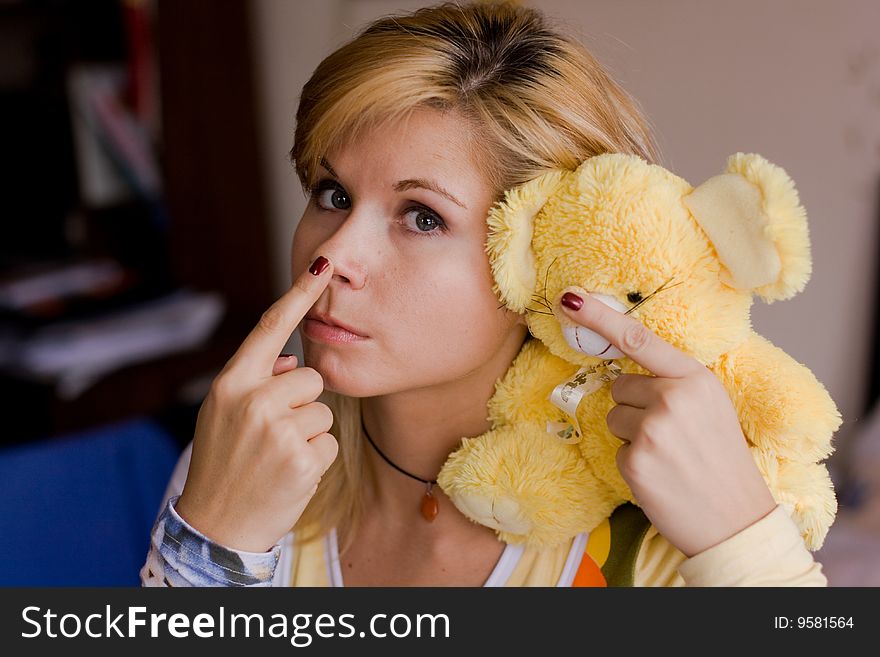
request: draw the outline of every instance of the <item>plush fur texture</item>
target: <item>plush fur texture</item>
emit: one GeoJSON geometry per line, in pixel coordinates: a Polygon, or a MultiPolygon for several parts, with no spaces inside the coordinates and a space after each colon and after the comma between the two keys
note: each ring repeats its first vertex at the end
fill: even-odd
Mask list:
{"type": "MultiPolygon", "coordinates": [[[[572,348],[562,332],[570,323],[558,305],[563,289],[573,286],[612,297],[631,309],[635,292],[644,298],[663,288],[630,313],[659,336],[707,366],[726,387],[739,416],[743,433],[775,499],[789,510],[810,550],[819,549],[838,509],[833,487],[823,460],[832,453],[832,436],[843,421],[832,399],[809,369],[753,331],[749,315],[753,294],[768,303],[793,296],[805,287],[812,269],[806,216],[792,181],[782,169],[753,154],[732,155],[725,171],[696,189],[667,170],[630,155],[606,154],[585,160],[576,171],[552,171],[511,191],[490,211],[487,247],[499,297],[514,312],[528,311],[530,339],[497,386],[488,408],[493,429],[480,437],[466,438],[442,468],[437,481],[459,509],[474,521],[495,528],[503,541],[552,546],[599,525],[621,502],[637,502],[617,469],[615,455],[622,442],[608,431],[604,418],[614,404],[608,383],[581,399],[576,417],[585,435],[569,444],[549,432],[547,423],[569,420],[549,399],[551,391],[582,368],[603,360],[572,348]]],[[[624,372],[650,374],[625,356],[616,361],[624,372]]]]}

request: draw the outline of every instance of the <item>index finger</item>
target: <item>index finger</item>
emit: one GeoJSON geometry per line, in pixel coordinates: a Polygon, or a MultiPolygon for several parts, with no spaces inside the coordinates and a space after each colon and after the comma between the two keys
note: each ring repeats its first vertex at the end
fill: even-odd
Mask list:
{"type": "Polygon", "coordinates": [[[290,288],[263,313],[258,323],[248,335],[230,360],[229,367],[241,371],[246,370],[259,375],[268,376],[272,374],[275,361],[289,339],[291,334],[320,296],[332,278],[333,266],[326,257],[319,256],[310,267],[299,275],[290,288]]]}
{"type": "Polygon", "coordinates": [[[560,301],[561,308],[574,321],[604,337],[628,357],[657,376],[677,378],[691,374],[697,367],[704,368],[700,362],[675,347],[658,336],[638,320],[616,310],[594,298],[582,288],[570,287],[563,291],[563,298],[567,292],[582,300],[582,306],[576,310],[560,301]]]}

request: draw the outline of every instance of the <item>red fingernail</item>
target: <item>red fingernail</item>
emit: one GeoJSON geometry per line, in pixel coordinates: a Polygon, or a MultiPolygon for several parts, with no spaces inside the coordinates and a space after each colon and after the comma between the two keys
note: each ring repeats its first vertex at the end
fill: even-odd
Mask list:
{"type": "Polygon", "coordinates": [[[583,299],[579,296],[575,294],[570,292],[566,292],[561,299],[561,303],[565,306],[572,310],[577,311],[582,307],[583,303],[583,299]]]}
{"type": "Polygon", "coordinates": [[[329,260],[323,256],[319,256],[312,264],[309,269],[310,273],[316,276],[320,275],[329,265],[329,260]]]}

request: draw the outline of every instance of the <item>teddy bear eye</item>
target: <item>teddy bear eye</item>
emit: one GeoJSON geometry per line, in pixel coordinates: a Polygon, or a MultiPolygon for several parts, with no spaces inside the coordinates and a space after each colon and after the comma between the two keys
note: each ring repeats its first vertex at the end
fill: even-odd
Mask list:
{"type": "Polygon", "coordinates": [[[632,303],[637,303],[642,300],[642,295],[638,292],[630,292],[627,296],[628,301],[632,303]]]}

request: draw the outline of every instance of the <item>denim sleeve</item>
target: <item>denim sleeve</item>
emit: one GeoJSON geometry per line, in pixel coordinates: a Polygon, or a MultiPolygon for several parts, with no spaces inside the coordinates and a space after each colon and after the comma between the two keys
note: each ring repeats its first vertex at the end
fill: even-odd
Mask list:
{"type": "Polygon", "coordinates": [[[179,516],[174,507],[179,495],[171,497],[153,525],[149,552],[145,563],[140,572],[141,586],[265,586],[271,586],[281,552],[280,542],[267,552],[250,552],[231,549],[214,542],[189,525],[179,516]]]}

